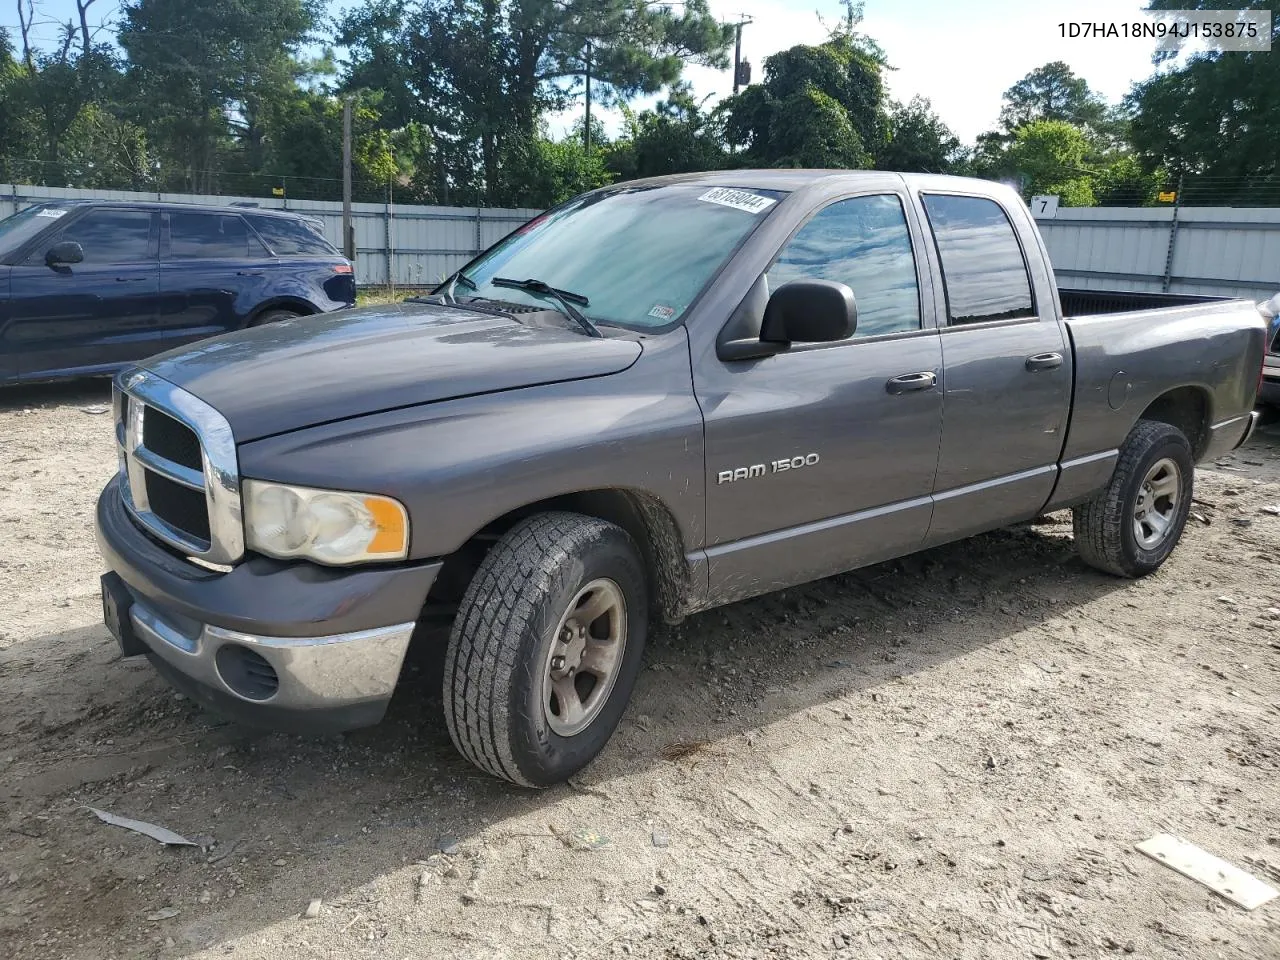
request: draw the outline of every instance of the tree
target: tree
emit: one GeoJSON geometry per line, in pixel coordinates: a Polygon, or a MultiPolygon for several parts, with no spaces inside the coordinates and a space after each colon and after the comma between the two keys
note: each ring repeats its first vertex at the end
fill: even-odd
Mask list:
{"type": "Polygon", "coordinates": [[[342,41],[353,51],[345,83],[387,90],[402,119],[419,121],[429,129],[448,161],[447,188],[460,189],[475,183],[490,203],[521,202],[519,177],[502,172],[503,159],[523,155],[538,138],[538,119],[548,110],[565,108],[577,98],[589,65],[596,102],[609,103],[640,93],[652,93],[678,80],[686,61],[724,67],[733,29],[716,23],[704,0],[689,0],[678,13],[668,6],[642,0],[379,0],[372,10],[357,11],[343,20],[342,41]]]}
{"type": "Polygon", "coordinates": [[[128,56],[128,81],[138,93],[137,108],[170,167],[172,184],[200,192],[213,192],[217,186],[215,172],[233,142],[239,141],[250,169],[258,169],[265,158],[262,119],[269,103],[288,94],[311,68],[300,61],[299,52],[315,25],[321,0],[139,0],[123,7],[124,20],[117,38],[128,56]]]}
{"type": "Polygon", "coordinates": [[[1080,128],[1063,120],[1035,120],[1020,127],[1008,152],[1010,162],[1025,178],[1024,190],[1028,194],[1057,194],[1066,206],[1086,206],[1095,203],[1091,180],[1092,171],[1085,166],[1085,158],[1089,148],[1088,139],[1080,128]]]}
{"type": "Polygon", "coordinates": [[[1036,68],[1004,92],[1000,123],[1005,133],[1011,135],[1024,125],[1039,120],[1057,120],[1083,127],[1096,127],[1107,119],[1107,106],[1101,97],[1092,92],[1084,79],[1076,76],[1065,62],[1055,61],[1036,68]]]}
{"type": "MultiPolygon", "coordinates": [[[[1257,184],[1280,173],[1280,152],[1277,148],[1276,131],[1280,129],[1280,59],[1270,53],[1234,52],[1196,56],[1183,65],[1159,74],[1135,86],[1125,104],[1132,110],[1131,140],[1147,171],[1163,166],[1174,179],[1185,174],[1198,178],[1203,198],[1220,202],[1258,202],[1257,184]]],[[[1151,4],[1154,9],[1219,9],[1223,4],[1199,0],[1191,3],[1157,0],[1151,4]]],[[[1256,1],[1232,4],[1232,8],[1267,9],[1268,5],[1256,1]]],[[[1273,43],[1280,41],[1280,18],[1273,20],[1273,43]]]]}
{"type": "Polygon", "coordinates": [[[884,141],[876,153],[876,165],[879,169],[912,172],[945,173],[953,171],[961,152],[961,142],[933,110],[929,100],[914,96],[908,104],[893,103],[889,110],[885,126],[886,133],[884,141]]]}
{"type": "Polygon", "coordinates": [[[624,107],[626,135],[606,151],[606,166],[621,179],[625,180],[676,173],[719,169],[727,165],[728,157],[717,119],[702,110],[702,102],[696,101],[688,85],[677,85],[667,98],[652,109],[635,114],[624,107]]]}
{"type": "Polygon", "coordinates": [[[728,142],[745,146],[742,162],[763,166],[806,166],[860,168],[870,166],[872,153],[883,145],[886,127],[885,100],[882,72],[885,66],[877,51],[860,42],[849,28],[819,46],[799,45],[769,57],[764,64],[765,81],[722,103],[728,142]]]}

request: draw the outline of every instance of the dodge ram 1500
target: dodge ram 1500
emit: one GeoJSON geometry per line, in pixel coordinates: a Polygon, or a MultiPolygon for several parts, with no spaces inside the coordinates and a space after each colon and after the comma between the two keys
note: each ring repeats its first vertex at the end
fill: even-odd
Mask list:
{"type": "Polygon", "coordinates": [[[1126,578],[1154,572],[1178,543],[1191,505],[1194,463],[1237,447],[1249,436],[1265,348],[1263,319],[1252,302],[1058,289],[1036,226],[1015,191],[977,180],[880,172],[734,171],[625,183],[578,196],[518,229],[416,302],[301,318],[223,336],[156,357],[118,376],[114,400],[120,468],[96,507],[105,618],[125,655],[146,654],[168,680],[203,704],[251,723],[307,731],[371,725],[384,716],[410,643],[440,611],[451,618],[442,690],[447,724],[457,748],[483,770],[536,787],[568,779],[603,749],[630,697],[650,625],[1072,507],[1078,552],[1095,568],[1126,578]]]}

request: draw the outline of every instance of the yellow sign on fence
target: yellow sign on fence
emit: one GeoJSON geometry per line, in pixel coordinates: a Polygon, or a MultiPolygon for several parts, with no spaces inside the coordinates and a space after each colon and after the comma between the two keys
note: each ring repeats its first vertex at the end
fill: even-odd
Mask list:
{"type": "Polygon", "coordinates": [[[1176,199],[1177,193],[1172,191],[1168,192],[1162,191],[1158,193],[1158,202],[1174,202],[1176,199]]]}
{"type": "Polygon", "coordinates": [[[285,195],[285,190],[283,186],[277,186],[272,188],[272,192],[273,196],[282,197],[285,195]]]}

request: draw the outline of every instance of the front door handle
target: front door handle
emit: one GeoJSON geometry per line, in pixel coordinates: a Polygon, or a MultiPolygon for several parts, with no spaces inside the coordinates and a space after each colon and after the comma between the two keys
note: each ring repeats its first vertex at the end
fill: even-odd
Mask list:
{"type": "Polygon", "coordinates": [[[1045,371],[1060,368],[1063,362],[1063,356],[1059,353],[1052,352],[1034,355],[1027,358],[1025,364],[1027,370],[1031,372],[1045,371]]]}
{"type": "Polygon", "coordinates": [[[116,277],[115,282],[125,283],[126,282],[141,282],[148,278],[140,277],[116,277]]]}
{"type": "Polygon", "coordinates": [[[888,380],[886,384],[886,389],[888,393],[896,395],[911,392],[933,389],[936,385],[937,379],[936,374],[930,371],[900,375],[888,380]]]}

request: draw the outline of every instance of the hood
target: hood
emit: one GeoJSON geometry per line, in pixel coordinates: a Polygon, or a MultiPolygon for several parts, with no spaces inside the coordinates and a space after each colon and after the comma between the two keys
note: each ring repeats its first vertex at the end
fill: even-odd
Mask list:
{"type": "Polygon", "coordinates": [[[203,399],[227,418],[238,443],[313,425],[408,406],[466,396],[605,375],[625,370],[638,359],[642,347],[635,340],[589,337],[560,326],[529,323],[437,305],[408,303],[295,318],[210,339],[148,359],[142,366],[203,399]]]}

